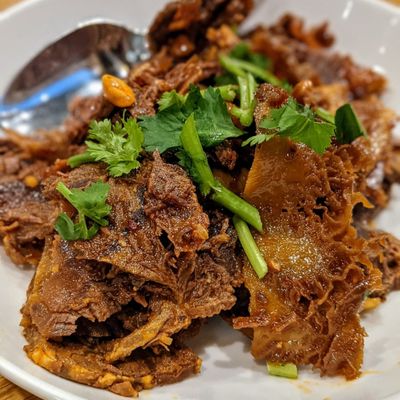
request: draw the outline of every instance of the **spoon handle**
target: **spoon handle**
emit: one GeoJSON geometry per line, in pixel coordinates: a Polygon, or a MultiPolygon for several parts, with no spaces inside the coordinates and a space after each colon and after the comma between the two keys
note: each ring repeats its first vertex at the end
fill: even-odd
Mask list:
{"type": "Polygon", "coordinates": [[[26,111],[36,107],[55,98],[63,95],[71,91],[73,91],[83,86],[87,83],[98,77],[98,76],[94,70],[87,68],[82,68],[42,88],[26,99],[18,103],[5,104],[0,101],[0,115],[8,114],[18,112],[26,111]]]}

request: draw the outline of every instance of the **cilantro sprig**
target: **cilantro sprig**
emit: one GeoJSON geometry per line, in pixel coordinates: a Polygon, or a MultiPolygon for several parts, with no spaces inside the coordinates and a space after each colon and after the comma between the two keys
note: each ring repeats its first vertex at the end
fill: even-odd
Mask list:
{"type": "MultiPolygon", "coordinates": [[[[144,133],[144,147],[146,151],[151,152],[157,150],[162,153],[170,149],[176,149],[181,146],[180,135],[186,120],[193,112],[195,116],[196,127],[201,143],[205,147],[211,147],[216,145],[227,139],[241,136],[244,133],[239,129],[235,127],[227,110],[226,105],[219,89],[210,87],[201,93],[200,89],[192,85],[187,96],[180,95],[175,92],[170,92],[162,97],[160,101],[160,110],[155,116],[145,116],[141,117],[140,125],[144,133]]],[[[223,88],[231,96],[233,87],[223,88]]]]}
{"type": "Polygon", "coordinates": [[[105,119],[101,121],[92,121],[90,125],[88,139],[85,143],[87,145],[87,149],[84,153],[73,156],[68,159],[68,163],[73,169],[84,163],[95,162],[103,162],[108,164],[108,170],[111,176],[118,177],[129,173],[133,170],[139,168],[140,164],[138,160],[141,151],[144,137],[141,129],[134,118],[128,118],[126,121],[123,117],[122,122],[111,123],[110,119],[105,119]]]}
{"type": "Polygon", "coordinates": [[[359,136],[365,135],[365,131],[360,122],[355,112],[350,104],[346,104],[338,109],[335,116],[322,109],[318,109],[314,112],[309,106],[304,106],[296,102],[293,98],[289,98],[287,102],[277,109],[272,109],[267,117],[261,121],[260,127],[266,129],[268,133],[257,135],[249,138],[241,144],[243,146],[260,144],[271,139],[276,135],[287,137],[296,142],[300,142],[305,144],[319,154],[322,154],[330,145],[334,136],[339,143],[349,143],[359,136]]]}
{"type": "Polygon", "coordinates": [[[111,211],[111,207],[106,201],[110,188],[108,184],[101,181],[98,181],[83,190],[77,189],[68,189],[62,181],[57,184],[56,188],[71,204],[78,212],[77,222],[75,224],[68,215],[64,212],[60,214],[56,221],[55,228],[62,238],[65,240],[91,239],[98,231],[101,226],[108,226],[108,221],[106,218],[111,211]],[[91,226],[88,228],[87,217],[91,222],[91,226]]]}
{"type": "MultiPolygon", "coordinates": [[[[163,93],[158,101],[158,112],[162,111],[172,106],[176,105],[180,108],[185,108],[185,103],[188,97],[188,93],[183,95],[173,90],[171,91],[163,93]]],[[[232,101],[236,98],[237,86],[233,84],[228,84],[226,85],[218,86],[214,89],[218,89],[220,96],[226,101],[232,101]]],[[[202,89],[204,90],[199,90],[203,97],[207,91],[202,89]]]]}
{"type": "Polygon", "coordinates": [[[288,102],[278,109],[272,109],[269,115],[260,122],[260,127],[276,133],[282,136],[287,137],[296,142],[301,142],[313,149],[316,153],[322,154],[328,148],[335,133],[335,126],[327,122],[317,120],[315,115],[309,106],[303,106],[296,102],[293,98],[289,98],[288,102]]]}

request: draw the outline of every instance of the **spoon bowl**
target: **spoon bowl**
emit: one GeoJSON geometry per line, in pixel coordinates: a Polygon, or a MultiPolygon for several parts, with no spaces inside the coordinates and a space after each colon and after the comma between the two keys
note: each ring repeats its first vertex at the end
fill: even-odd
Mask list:
{"type": "Polygon", "coordinates": [[[0,100],[0,127],[11,129],[23,134],[29,134],[38,129],[52,129],[58,127],[66,117],[68,103],[74,96],[93,96],[101,93],[101,74],[108,73],[123,78],[127,76],[130,66],[149,57],[149,52],[145,34],[141,32],[133,32],[122,26],[107,22],[94,21],[83,25],[50,44],[23,67],[16,75],[0,100]]]}

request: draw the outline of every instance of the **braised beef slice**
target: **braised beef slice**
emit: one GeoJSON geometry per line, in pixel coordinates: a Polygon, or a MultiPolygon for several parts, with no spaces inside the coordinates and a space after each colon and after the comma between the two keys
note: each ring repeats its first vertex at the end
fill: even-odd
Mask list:
{"type": "Polygon", "coordinates": [[[169,3],[161,13],[159,13],[149,30],[149,38],[151,49],[156,52],[164,46],[168,47],[170,51],[177,55],[182,54],[183,56],[187,55],[187,48],[199,52],[206,43],[206,32],[209,27],[215,26],[219,26],[225,23],[232,25],[236,25],[240,24],[250,11],[253,5],[252,0],[184,0],[169,3]],[[184,44],[185,49],[182,48],[184,44]]]}
{"type": "Polygon", "coordinates": [[[175,336],[189,327],[193,319],[210,317],[232,307],[235,302],[234,288],[242,283],[241,264],[238,254],[236,234],[227,217],[221,212],[210,212],[211,221],[198,202],[194,186],[187,175],[179,166],[166,164],[156,152],[153,161],[145,160],[139,171],[119,179],[109,178],[103,164],[87,164],[59,176],[51,176],[45,183],[44,194],[54,202],[58,202],[74,218],[73,212],[55,189],[58,181],[62,180],[68,187],[83,188],[98,180],[106,181],[111,186],[107,201],[112,207],[109,222],[92,240],[68,242],[55,235],[54,239],[48,238],[47,245],[31,286],[23,313],[23,325],[29,344],[26,349],[28,354],[35,362],[51,371],[74,380],[126,394],[148,387],[178,379],[185,373],[198,371],[200,363],[197,357],[188,350],[181,349],[175,341],[175,336]],[[118,379],[112,379],[106,372],[114,373],[118,367],[124,370],[118,372],[118,379]],[[171,351],[169,357],[165,351],[168,347],[171,351]],[[140,377],[137,382],[131,376],[140,377]],[[145,375],[144,383],[140,380],[145,375]]]}
{"type": "Polygon", "coordinates": [[[52,233],[55,220],[59,212],[59,208],[54,204],[47,201],[38,189],[32,189],[28,187],[22,182],[18,180],[13,180],[8,182],[0,183],[0,233],[6,253],[12,260],[15,264],[29,264],[36,265],[39,261],[43,248],[46,237],[52,233]]]}
{"type": "MultiPolygon", "coordinates": [[[[363,98],[375,93],[380,94],[386,87],[386,78],[369,68],[362,67],[355,63],[350,56],[344,56],[326,51],[319,45],[310,46],[310,39],[299,38],[297,34],[293,35],[293,29],[281,29],[285,22],[278,22],[277,26],[265,27],[258,27],[249,36],[253,50],[264,54],[272,60],[274,66],[274,70],[277,75],[293,84],[305,79],[309,79],[316,84],[344,81],[348,84],[352,95],[356,98],[363,98]]],[[[315,35],[311,42],[315,42],[315,35]]]]}
{"type": "Polygon", "coordinates": [[[25,351],[32,361],[53,373],[62,377],[98,388],[106,389],[120,395],[129,397],[136,396],[141,389],[149,389],[157,385],[172,383],[182,379],[189,374],[198,373],[202,362],[190,349],[180,346],[172,346],[167,350],[161,349],[157,354],[150,350],[140,350],[123,361],[112,364],[106,360],[99,345],[85,345],[78,343],[70,343],[46,341],[37,331],[34,327],[31,326],[24,331],[29,344],[25,347],[25,351]]]}
{"type": "Polygon", "coordinates": [[[172,243],[176,253],[198,250],[208,237],[208,227],[209,223],[208,216],[203,212],[196,195],[194,185],[183,170],[178,166],[163,163],[159,154],[155,153],[154,159],[145,194],[144,213],[156,224],[158,236],[165,232],[172,243]]]}
{"type": "Polygon", "coordinates": [[[72,335],[75,331],[78,318],[83,317],[93,322],[98,321],[102,322],[121,309],[122,305],[129,303],[134,297],[135,293],[140,286],[141,282],[135,279],[132,275],[120,272],[114,276],[107,276],[110,269],[109,265],[78,260],[67,242],[63,241],[58,236],[53,240],[49,239],[33,281],[33,287],[24,311],[31,316],[32,322],[44,338],[52,338],[72,335]]]}

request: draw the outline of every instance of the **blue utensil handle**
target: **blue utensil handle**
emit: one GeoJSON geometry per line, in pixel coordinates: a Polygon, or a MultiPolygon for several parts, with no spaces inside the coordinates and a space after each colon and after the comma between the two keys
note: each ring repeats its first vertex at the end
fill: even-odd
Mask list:
{"type": "Polygon", "coordinates": [[[77,89],[87,83],[99,76],[94,71],[88,68],[82,68],[48,85],[21,102],[9,104],[0,103],[0,114],[3,113],[17,112],[29,110],[55,98],[77,89]]]}

